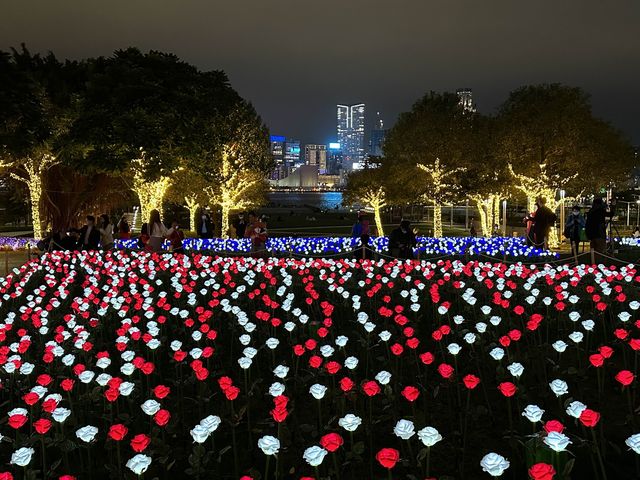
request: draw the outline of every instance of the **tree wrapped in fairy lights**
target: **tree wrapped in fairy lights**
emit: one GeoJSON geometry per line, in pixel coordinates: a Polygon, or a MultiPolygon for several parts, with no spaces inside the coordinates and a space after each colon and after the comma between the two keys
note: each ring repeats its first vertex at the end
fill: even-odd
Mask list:
{"type": "MultiPolygon", "coordinates": [[[[632,166],[633,153],[630,144],[621,133],[602,120],[594,117],[587,94],[579,88],[555,84],[522,87],[512,92],[499,109],[495,150],[495,154],[508,164],[508,171],[514,189],[526,197],[529,211],[533,211],[533,205],[536,197],[544,198],[548,208],[555,212],[560,204],[558,191],[567,190],[565,200],[595,193],[614,182],[626,178],[632,166]]],[[[556,230],[552,228],[549,240],[550,246],[557,246],[559,237],[556,230]]]]}
{"type": "Polygon", "coordinates": [[[250,163],[240,155],[234,145],[223,147],[222,157],[218,169],[214,174],[215,182],[207,186],[204,190],[211,204],[220,206],[221,213],[221,238],[229,238],[230,216],[232,210],[244,210],[262,202],[261,194],[266,190],[264,177],[260,172],[252,169],[250,163]]]}
{"type": "Polygon", "coordinates": [[[474,130],[476,126],[476,113],[464,110],[456,94],[430,92],[414,104],[411,111],[401,114],[396,124],[390,131],[385,143],[383,165],[387,165],[394,171],[409,173],[405,188],[413,192],[415,198],[421,198],[434,207],[433,235],[437,237],[443,236],[441,210],[443,206],[459,198],[462,192],[462,177],[471,158],[475,158],[474,139],[474,130]]]}

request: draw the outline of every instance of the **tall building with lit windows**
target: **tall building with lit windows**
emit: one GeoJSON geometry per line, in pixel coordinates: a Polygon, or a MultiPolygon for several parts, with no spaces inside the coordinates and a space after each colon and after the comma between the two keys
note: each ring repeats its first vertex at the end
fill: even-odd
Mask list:
{"type": "Polygon", "coordinates": [[[319,173],[323,175],[327,173],[327,150],[326,145],[311,144],[307,144],[305,147],[305,164],[317,166],[319,173]]]}
{"type": "Polygon", "coordinates": [[[475,112],[476,110],[475,106],[473,102],[473,96],[471,88],[461,88],[456,91],[459,99],[459,103],[463,110],[467,112],[475,112]]]}
{"type": "Polygon", "coordinates": [[[344,166],[349,169],[364,163],[365,151],[365,103],[350,105],[337,105],[337,137],[342,149],[344,166]]]}

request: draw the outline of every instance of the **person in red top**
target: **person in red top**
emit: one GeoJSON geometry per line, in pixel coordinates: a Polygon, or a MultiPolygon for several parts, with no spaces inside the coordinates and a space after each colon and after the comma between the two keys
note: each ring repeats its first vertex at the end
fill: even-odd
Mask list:
{"type": "Polygon", "coordinates": [[[251,252],[258,252],[264,250],[267,237],[266,225],[258,218],[255,212],[250,212],[248,215],[249,219],[249,223],[245,229],[244,237],[251,239],[251,252]]]}
{"type": "Polygon", "coordinates": [[[167,237],[170,243],[172,253],[184,253],[184,249],[183,245],[184,235],[183,231],[180,228],[177,221],[174,220],[168,232],[167,237]]]}

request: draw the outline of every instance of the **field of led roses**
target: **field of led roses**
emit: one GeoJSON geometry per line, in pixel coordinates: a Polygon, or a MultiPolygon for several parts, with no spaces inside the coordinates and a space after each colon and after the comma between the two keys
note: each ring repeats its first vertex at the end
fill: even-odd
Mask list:
{"type": "Polygon", "coordinates": [[[635,267],[507,265],[477,262],[358,262],[353,260],[220,258],[201,255],[160,256],[134,252],[50,253],[16,270],[0,283],[0,479],[209,478],[249,479],[453,478],[638,479],[640,444],[637,385],[638,353],[640,349],[640,272],[635,267]]]}

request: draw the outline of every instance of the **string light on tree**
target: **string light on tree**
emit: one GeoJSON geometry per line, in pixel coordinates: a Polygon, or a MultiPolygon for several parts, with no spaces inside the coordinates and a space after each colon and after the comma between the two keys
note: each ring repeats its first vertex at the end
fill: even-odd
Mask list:
{"type": "Polygon", "coordinates": [[[44,175],[47,170],[59,162],[56,157],[47,153],[32,157],[27,157],[23,159],[15,161],[0,161],[0,168],[16,168],[19,172],[9,171],[11,178],[26,184],[29,191],[33,229],[35,239],[43,238],[43,232],[40,207],[41,209],[42,187],[44,175]]]}
{"type": "MultiPolygon", "coordinates": [[[[556,191],[564,189],[565,185],[578,176],[577,173],[569,176],[561,177],[556,174],[551,176],[547,171],[546,164],[539,164],[539,176],[533,177],[516,173],[510,163],[508,166],[509,172],[517,181],[515,188],[525,194],[527,198],[528,206],[530,212],[534,210],[535,199],[539,197],[543,198],[546,206],[554,213],[562,201],[572,201],[575,197],[565,197],[561,200],[556,200],[556,191]]],[[[549,234],[548,244],[550,248],[557,248],[559,244],[559,236],[556,228],[552,228],[549,234]]],[[[559,228],[564,228],[562,224],[559,228]]]]}
{"type": "Polygon", "coordinates": [[[458,173],[465,171],[466,169],[462,167],[447,170],[438,157],[432,165],[425,165],[418,162],[417,167],[428,174],[430,187],[425,197],[434,204],[434,215],[433,226],[434,230],[433,237],[438,238],[443,236],[442,221],[442,214],[441,212],[442,206],[447,205],[447,199],[456,193],[460,188],[456,183],[448,183],[448,181],[458,173]]]}
{"type": "Polygon", "coordinates": [[[142,148],[140,158],[132,160],[130,167],[131,175],[131,188],[138,197],[140,204],[141,215],[143,223],[148,220],[151,211],[155,209],[160,212],[161,217],[163,217],[163,200],[172,182],[172,178],[170,175],[162,174],[153,180],[149,180],[146,175],[151,158],[147,158],[142,148]]]}
{"type": "Polygon", "coordinates": [[[234,145],[227,145],[223,148],[221,164],[216,175],[218,181],[216,186],[206,186],[205,193],[212,199],[211,203],[221,206],[221,230],[222,238],[228,238],[230,213],[232,209],[240,210],[249,208],[253,203],[249,197],[251,190],[260,185],[263,180],[259,173],[247,169],[245,160],[237,155],[234,145]]]}
{"type": "Polygon", "coordinates": [[[384,234],[381,216],[381,211],[386,205],[386,195],[384,189],[381,187],[376,188],[372,187],[373,188],[362,195],[362,201],[373,210],[376,227],[378,236],[383,236],[384,234]]]}

